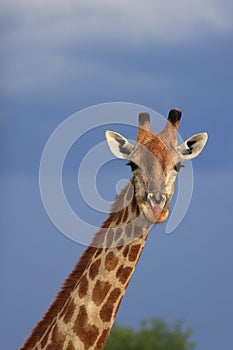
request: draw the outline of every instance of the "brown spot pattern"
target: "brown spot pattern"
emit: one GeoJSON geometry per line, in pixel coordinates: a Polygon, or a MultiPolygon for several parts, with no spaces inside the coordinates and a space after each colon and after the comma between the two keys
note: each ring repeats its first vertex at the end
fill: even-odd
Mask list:
{"type": "Polygon", "coordinates": [[[41,345],[42,349],[45,347],[48,342],[49,337],[51,329],[51,327],[48,327],[48,328],[41,342],[41,345]]]}
{"type": "Polygon", "coordinates": [[[122,295],[115,310],[114,315],[114,319],[115,319],[120,306],[122,298],[123,298],[123,295],[122,295]]]}
{"type": "Polygon", "coordinates": [[[99,256],[102,252],[102,250],[104,249],[101,248],[97,249],[97,250],[94,256],[95,258],[99,256]]]}
{"type": "Polygon", "coordinates": [[[137,204],[136,207],[136,216],[138,217],[140,214],[140,210],[137,204]]]}
{"type": "Polygon", "coordinates": [[[78,294],[81,299],[85,296],[86,296],[88,288],[88,281],[85,275],[80,279],[79,285],[78,294]]]}
{"type": "Polygon", "coordinates": [[[66,337],[64,333],[59,332],[57,325],[56,324],[52,332],[52,335],[50,343],[45,347],[45,350],[54,350],[52,349],[62,350],[64,342],[66,337]]]}
{"type": "Polygon", "coordinates": [[[99,272],[99,268],[101,263],[101,259],[99,257],[99,259],[95,261],[95,262],[91,264],[89,272],[89,275],[92,280],[94,280],[96,276],[97,276],[99,272]]]}
{"type": "Polygon", "coordinates": [[[106,297],[106,295],[110,289],[111,285],[109,282],[105,282],[98,280],[97,281],[94,287],[92,294],[92,298],[95,304],[98,306],[101,304],[106,297]]]}
{"type": "Polygon", "coordinates": [[[138,245],[133,245],[131,248],[129,253],[128,256],[129,261],[133,262],[134,261],[137,259],[139,251],[140,251],[141,245],[142,244],[136,244],[138,245]]]}
{"type": "Polygon", "coordinates": [[[106,302],[103,306],[100,311],[100,318],[101,318],[103,322],[108,322],[110,321],[113,314],[114,306],[118,299],[121,294],[121,290],[119,288],[115,288],[110,294],[106,302]]]}
{"type": "Polygon", "coordinates": [[[118,244],[117,249],[120,250],[121,250],[125,242],[123,238],[121,239],[120,240],[117,244],[118,244]]]}
{"type": "MultiPolygon", "coordinates": [[[[55,320],[55,319],[62,309],[63,310],[59,317],[63,317],[66,313],[66,309],[65,305],[68,298],[69,299],[71,291],[77,288],[77,283],[83,275],[88,265],[98,251],[101,253],[102,249],[100,248],[88,247],[79,260],[77,264],[72,272],[65,281],[61,290],[58,294],[56,298],[40,322],[36,326],[33,330],[30,336],[26,341],[21,349],[22,350],[30,349],[35,347],[36,343],[45,335],[48,328],[52,329],[51,328],[51,320],[55,320]]],[[[43,350],[49,350],[60,349],[56,347],[50,342],[43,350]]]]}
{"type": "Polygon", "coordinates": [[[117,228],[116,232],[115,233],[115,242],[121,237],[123,230],[121,228],[117,228]]]}
{"type": "Polygon", "coordinates": [[[72,342],[70,340],[66,349],[67,350],[76,350],[72,342]]]}
{"type": "MultiPolygon", "coordinates": [[[[48,345],[47,346],[45,349],[46,350],[54,350],[55,348],[54,349],[54,345],[51,343],[48,345]]],[[[59,347],[57,348],[56,349],[61,350],[63,349],[60,347],[59,347]]]]}
{"type": "Polygon", "coordinates": [[[134,238],[138,238],[142,236],[142,230],[140,226],[136,225],[135,226],[133,232],[133,234],[134,238]]]}
{"type": "Polygon", "coordinates": [[[110,331],[110,329],[105,329],[107,330],[104,330],[102,334],[97,343],[96,348],[99,349],[103,349],[105,344],[110,331]]]}
{"type": "Polygon", "coordinates": [[[116,225],[119,225],[122,219],[123,213],[123,211],[117,213],[116,225]]]}
{"type": "Polygon", "coordinates": [[[128,218],[128,207],[126,207],[124,212],[123,219],[124,224],[127,220],[128,218]]]}
{"type": "Polygon", "coordinates": [[[122,266],[124,265],[120,266],[117,272],[116,276],[120,281],[122,284],[126,284],[125,283],[131,274],[133,269],[132,267],[124,267],[122,266]]]}
{"type": "Polygon", "coordinates": [[[73,330],[77,335],[82,342],[83,342],[85,350],[88,350],[95,342],[99,334],[99,332],[96,326],[89,323],[88,317],[85,306],[83,304],[80,308],[78,315],[73,327],[73,330]]]}
{"type": "Polygon", "coordinates": [[[130,237],[132,232],[132,224],[128,223],[126,226],[126,233],[127,237],[130,237]]]}
{"type": "Polygon", "coordinates": [[[111,251],[107,254],[105,261],[105,268],[109,271],[111,271],[115,269],[118,263],[118,259],[115,254],[111,251]]]}
{"type": "Polygon", "coordinates": [[[135,198],[133,198],[131,202],[131,212],[134,213],[136,212],[137,204],[135,198]]]}
{"type": "Polygon", "coordinates": [[[109,229],[108,233],[107,234],[106,246],[109,247],[111,247],[113,242],[114,236],[114,231],[113,229],[109,229]]]}
{"type": "Polygon", "coordinates": [[[123,251],[123,256],[126,257],[129,251],[129,245],[125,246],[125,247],[123,251]]]}
{"type": "Polygon", "coordinates": [[[74,299],[70,299],[67,306],[65,307],[65,311],[66,311],[63,319],[65,323],[68,323],[72,317],[74,313],[76,306],[76,305],[73,300],[74,299]]]}

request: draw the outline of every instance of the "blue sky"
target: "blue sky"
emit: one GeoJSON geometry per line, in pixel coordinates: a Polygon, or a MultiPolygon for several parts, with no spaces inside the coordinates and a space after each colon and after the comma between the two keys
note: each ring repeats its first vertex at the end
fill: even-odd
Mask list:
{"type": "MultiPolygon", "coordinates": [[[[147,1],[110,2],[105,0],[97,1],[17,1],[13,0],[1,4],[1,66],[2,70],[0,108],[2,158],[0,175],[2,224],[1,247],[1,287],[2,347],[10,350],[19,347],[47,307],[84,248],[66,238],[54,227],[43,208],[38,185],[39,165],[43,149],[49,137],[56,127],[70,115],[86,107],[105,102],[119,101],[140,104],[166,115],[170,108],[176,106],[182,109],[183,115],[180,132],[184,139],[199,131],[208,131],[210,138],[204,153],[193,162],[195,181],[192,201],[184,220],[172,235],[164,234],[165,224],[153,228],[139,264],[124,299],[117,318],[118,323],[137,326],[140,320],[159,316],[170,322],[180,317],[195,329],[194,338],[198,343],[197,350],[229,348],[233,328],[232,233],[232,133],[233,27],[231,17],[233,6],[231,1],[147,1]]],[[[114,179],[109,167],[103,168],[98,184],[100,191],[107,182],[108,186],[102,195],[109,199],[115,197],[115,183],[117,176],[130,177],[129,169],[119,160],[114,165],[114,179]]],[[[75,176],[72,164],[76,152],[74,148],[64,175],[67,191],[72,192],[75,176]]],[[[82,144],[82,154],[89,150],[94,135],[88,135],[82,144]]],[[[96,225],[100,224],[104,217],[92,214],[96,225]]],[[[75,197],[71,196],[72,205],[76,206],[75,197]]],[[[94,136],[100,140],[103,132],[94,136]]],[[[85,205],[79,209],[85,214],[85,205]]]]}

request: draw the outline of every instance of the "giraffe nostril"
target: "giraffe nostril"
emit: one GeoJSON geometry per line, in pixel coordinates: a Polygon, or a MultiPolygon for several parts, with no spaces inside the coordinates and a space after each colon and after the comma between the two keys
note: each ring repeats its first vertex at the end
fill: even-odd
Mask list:
{"type": "Polygon", "coordinates": [[[162,194],[158,192],[154,194],[153,197],[156,204],[160,204],[162,202],[163,198],[163,194],[162,194]]]}
{"type": "Polygon", "coordinates": [[[155,206],[153,205],[159,205],[163,204],[164,205],[166,201],[167,197],[166,195],[162,193],[162,194],[159,192],[154,193],[150,192],[149,194],[148,192],[147,199],[148,201],[152,208],[153,207],[155,206]]]}

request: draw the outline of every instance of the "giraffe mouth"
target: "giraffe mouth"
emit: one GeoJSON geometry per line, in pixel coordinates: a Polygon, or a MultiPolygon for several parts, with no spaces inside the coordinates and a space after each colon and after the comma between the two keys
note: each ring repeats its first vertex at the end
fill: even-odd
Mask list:
{"type": "Polygon", "coordinates": [[[167,196],[164,194],[157,193],[155,194],[151,192],[147,194],[146,199],[141,204],[141,208],[144,214],[149,221],[154,224],[154,223],[161,222],[165,220],[168,214],[168,210],[166,205],[167,201],[167,196]]]}

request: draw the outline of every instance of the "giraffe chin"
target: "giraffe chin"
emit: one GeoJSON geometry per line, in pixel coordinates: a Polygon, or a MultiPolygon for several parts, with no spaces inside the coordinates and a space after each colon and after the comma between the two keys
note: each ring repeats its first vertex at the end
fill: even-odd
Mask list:
{"type": "Polygon", "coordinates": [[[166,220],[169,214],[169,211],[167,205],[165,205],[162,209],[161,206],[159,204],[154,206],[153,208],[148,204],[149,203],[145,201],[141,203],[140,207],[146,218],[153,224],[160,223],[166,220]]]}

